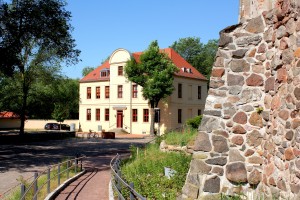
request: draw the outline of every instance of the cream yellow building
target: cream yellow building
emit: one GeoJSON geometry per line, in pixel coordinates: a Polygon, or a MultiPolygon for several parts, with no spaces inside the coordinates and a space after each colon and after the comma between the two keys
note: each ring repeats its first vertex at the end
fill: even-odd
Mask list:
{"type": "MultiPolygon", "coordinates": [[[[134,58],[139,63],[139,58],[142,52],[132,53],[124,49],[117,49],[111,55],[109,60],[80,80],[80,95],[79,120],[82,131],[96,130],[94,131],[117,129],[122,129],[128,133],[137,134],[149,134],[150,130],[150,106],[147,101],[142,97],[142,88],[134,83],[127,80],[124,75],[124,68],[127,60],[134,58]]],[[[205,100],[207,96],[207,79],[199,72],[171,48],[161,50],[168,55],[173,62],[180,70],[178,73],[174,74],[174,80],[173,84],[175,89],[171,96],[166,99],[160,101],[158,108],[160,109],[160,123],[155,125],[157,130],[162,134],[168,130],[179,128],[184,124],[186,120],[200,114],[204,110],[205,100]]]]}

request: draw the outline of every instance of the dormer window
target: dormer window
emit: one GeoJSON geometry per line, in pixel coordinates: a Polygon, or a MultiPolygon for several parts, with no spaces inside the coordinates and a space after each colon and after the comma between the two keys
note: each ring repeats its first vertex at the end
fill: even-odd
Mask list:
{"type": "Polygon", "coordinates": [[[109,77],[110,74],[110,70],[107,68],[106,68],[100,71],[100,77],[109,77]]]}
{"type": "Polygon", "coordinates": [[[190,68],[183,67],[181,68],[182,72],[187,73],[192,73],[192,69],[190,68]]]}

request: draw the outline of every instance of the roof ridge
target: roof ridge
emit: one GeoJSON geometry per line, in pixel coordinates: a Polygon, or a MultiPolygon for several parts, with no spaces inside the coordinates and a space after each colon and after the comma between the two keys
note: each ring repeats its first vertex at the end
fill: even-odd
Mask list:
{"type": "MultiPolygon", "coordinates": [[[[188,78],[199,79],[207,81],[207,79],[202,73],[198,71],[198,69],[185,60],[183,57],[172,48],[168,47],[169,48],[160,49],[161,52],[165,52],[171,60],[172,61],[174,65],[178,67],[180,71],[174,74],[177,76],[179,76],[188,78]],[[181,70],[182,67],[186,67],[192,69],[188,72],[184,71],[181,70]]],[[[80,82],[101,81],[100,77],[100,73],[101,69],[108,68],[110,68],[109,62],[108,60],[99,66],[87,75],[81,79],[80,78],[80,82]]],[[[138,62],[140,61],[140,57],[143,52],[134,52],[130,54],[132,55],[132,57],[138,62]]]]}

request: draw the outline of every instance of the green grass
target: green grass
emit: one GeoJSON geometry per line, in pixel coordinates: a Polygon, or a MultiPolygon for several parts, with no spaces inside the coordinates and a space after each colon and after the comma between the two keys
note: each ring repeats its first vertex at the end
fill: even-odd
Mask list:
{"type": "Polygon", "coordinates": [[[135,187],[135,190],[148,199],[175,199],[180,193],[185,181],[186,175],[188,171],[191,157],[181,153],[166,153],[159,151],[159,144],[150,144],[143,150],[139,149],[137,153],[137,148],[133,147],[132,150],[132,157],[123,163],[122,168],[122,176],[128,183],[133,182],[135,187]],[[169,179],[164,175],[164,167],[169,167],[177,172],[169,179]]]}
{"type": "Polygon", "coordinates": [[[195,129],[187,129],[182,132],[170,132],[165,134],[159,138],[157,142],[160,143],[160,141],[165,140],[166,143],[170,145],[181,145],[179,146],[193,145],[193,144],[198,133],[199,132],[195,129]]]}

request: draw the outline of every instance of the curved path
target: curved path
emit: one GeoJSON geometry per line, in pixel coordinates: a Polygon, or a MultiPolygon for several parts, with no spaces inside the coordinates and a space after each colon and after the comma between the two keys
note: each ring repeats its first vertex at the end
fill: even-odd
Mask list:
{"type": "MultiPolygon", "coordinates": [[[[38,142],[16,145],[0,145],[0,194],[19,182],[18,180],[22,175],[25,179],[31,176],[35,171],[39,171],[46,169],[47,165],[57,163],[69,157],[74,157],[78,154],[83,154],[89,157],[84,164],[92,170],[92,173],[88,173],[84,176],[87,176],[86,181],[90,176],[90,180],[83,186],[94,192],[87,192],[90,196],[97,195],[98,199],[108,199],[105,197],[99,197],[100,193],[108,193],[108,190],[101,185],[109,185],[104,181],[110,179],[109,163],[112,157],[118,153],[121,154],[128,153],[130,145],[141,146],[153,139],[139,135],[122,135],[117,134],[115,139],[89,139],[75,138],[63,140],[55,140],[43,142],[38,142]],[[99,183],[96,184],[97,180],[99,183]]],[[[88,198],[85,196],[82,197],[78,194],[75,198],[70,197],[75,194],[76,188],[69,197],[69,199],[92,199],[92,197],[88,198]]],[[[79,185],[76,190],[79,190],[79,185]]]]}

